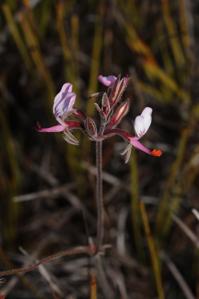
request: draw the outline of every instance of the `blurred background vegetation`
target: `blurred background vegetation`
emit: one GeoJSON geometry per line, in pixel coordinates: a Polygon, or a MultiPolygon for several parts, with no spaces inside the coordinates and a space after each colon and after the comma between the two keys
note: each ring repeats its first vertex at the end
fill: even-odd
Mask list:
{"type": "MultiPolygon", "coordinates": [[[[192,212],[192,208],[199,209],[198,193],[199,175],[199,120],[198,84],[199,80],[198,17],[199,5],[197,1],[181,0],[148,0],[76,1],[29,0],[19,1],[6,0],[0,6],[0,201],[0,257],[2,270],[26,264],[25,256],[17,249],[21,246],[36,259],[65,248],[88,243],[88,236],[95,236],[96,231],[95,192],[95,160],[93,146],[81,137],[80,147],[68,146],[61,136],[38,134],[35,129],[38,120],[43,127],[55,123],[52,113],[53,98],[65,81],[71,82],[78,96],[78,105],[91,116],[95,116],[94,101],[89,95],[100,90],[97,80],[98,74],[129,75],[131,79],[127,93],[131,100],[131,109],[122,126],[133,132],[132,120],[147,104],[154,109],[151,129],[144,141],[148,146],[161,148],[165,153],[159,160],[134,151],[128,166],[124,164],[120,154],[126,145],[116,138],[105,142],[103,160],[105,175],[106,241],[115,247],[105,258],[104,271],[115,298],[179,298],[199,298],[199,222],[192,212]]],[[[53,298],[95,298],[94,293],[90,292],[89,270],[92,266],[91,262],[83,257],[65,260],[47,267],[60,290],[53,298]]],[[[49,298],[51,290],[38,273],[34,272],[20,279],[16,277],[7,279],[2,286],[9,298],[49,298]],[[15,285],[9,288],[9,282],[15,278],[15,285]]],[[[104,293],[101,286],[99,294],[104,293]]]]}

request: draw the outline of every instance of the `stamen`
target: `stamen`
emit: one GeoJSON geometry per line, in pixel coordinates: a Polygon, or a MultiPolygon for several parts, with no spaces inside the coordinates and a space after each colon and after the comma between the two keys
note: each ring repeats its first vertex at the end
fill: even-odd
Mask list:
{"type": "Polygon", "coordinates": [[[154,149],[151,151],[151,155],[156,157],[160,157],[162,155],[162,151],[158,149],[154,149]]]}

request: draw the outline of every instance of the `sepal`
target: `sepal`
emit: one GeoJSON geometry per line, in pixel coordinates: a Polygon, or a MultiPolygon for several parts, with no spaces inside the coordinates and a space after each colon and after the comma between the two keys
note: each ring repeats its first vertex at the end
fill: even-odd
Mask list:
{"type": "Polygon", "coordinates": [[[87,117],[84,123],[85,127],[85,129],[87,133],[90,137],[95,138],[97,137],[97,128],[95,123],[93,119],[89,117],[87,117]]]}

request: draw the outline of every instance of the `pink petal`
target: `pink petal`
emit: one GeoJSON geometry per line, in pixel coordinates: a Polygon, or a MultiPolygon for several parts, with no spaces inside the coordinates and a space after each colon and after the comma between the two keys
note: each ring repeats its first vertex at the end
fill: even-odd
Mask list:
{"type": "Polygon", "coordinates": [[[39,132],[50,133],[63,132],[65,129],[65,127],[61,125],[54,125],[56,126],[47,127],[49,128],[44,128],[38,127],[37,130],[39,132]]]}
{"type": "Polygon", "coordinates": [[[63,122],[63,125],[61,125],[61,124],[45,128],[43,128],[39,125],[41,124],[37,124],[36,130],[39,132],[49,133],[53,133],[62,132],[66,129],[80,129],[81,127],[81,123],[78,121],[71,121],[73,120],[69,121],[63,122]]]}
{"type": "Polygon", "coordinates": [[[146,147],[141,143],[139,141],[137,137],[131,137],[130,139],[130,143],[136,148],[150,155],[151,155],[151,150],[146,147]]]}
{"type": "Polygon", "coordinates": [[[113,75],[106,76],[100,75],[99,74],[98,79],[98,80],[104,85],[108,87],[112,85],[117,79],[117,77],[113,75]]]}
{"type": "Polygon", "coordinates": [[[151,155],[155,157],[160,157],[162,155],[162,151],[158,149],[155,149],[151,150],[146,147],[141,143],[139,141],[137,137],[132,137],[130,138],[129,139],[130,143],[137,149],[138,149],[146,153],[147,154],[151,155]]]}

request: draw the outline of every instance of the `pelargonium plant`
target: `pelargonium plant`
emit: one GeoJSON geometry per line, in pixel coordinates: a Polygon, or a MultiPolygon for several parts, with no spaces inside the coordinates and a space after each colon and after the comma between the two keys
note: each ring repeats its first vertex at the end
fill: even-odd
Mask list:
{"type": "MultiPolygon", "coordinates": [[[[100,118],[100,122],[98,126],[94,119],[85,115],[85,113],[75,107],[76,94],[72,91],[72,84],[68,83],[64,84],[54,100],[53,109],[53,113],[57,121],[56,125],[46,128],[39,127],[37,131],[47,133],[57,133],[62,132],[66,141],[71,144],[78,146],[79,142],[72,132],[76,129],[83,131],[88,137],[92,141],[96,142],[96,167],[97,171],[96,182],[97,227],[97,237],[95,243],[90,237],[88,246],[78,246],[74,248],[56,253],[37,262],[29,266],[0,272],[0,276],[5,276],[28,272],[38,267],[42,264],[56,259],[60,257],[77,254],[88,254],[95,257],[97,273],[99,277],[99,282],[102,281],[102,289],[106,298],[114,298],[114,296],[107,296],[109,287],[104,278],[100,279],[103,272],[101,264],[101,255],[107,247],[107,244],[103,244],[104,234],[104,218],[103,195],[102,172],[102,144],[104,140],[113,136],[120,136],[128,143],[123,153],[126,163],[129,159],[133,147],[151,156],[158,157],[163,153],[158,149],[150,149],[143,145],[139,140],[147,133],[152,121],[152,108],[148,107],[144,108],[141,114],[136,117],[134,121],[134,128],[135,134],[133,135],[127,131],[117,127],[120,123],[127,113],[129,109],[130,103],[129,99],[123,99],[124,93],[129,81],[129,77],[104,76],[100,75],[98,79],[107,89],[102,95],[100,104],[95,103],[96,109],[100,118]],[[106,283],[106,289],[104,286],[106,283]]],[[[0,297],[4,298],[3,292],[0,297]]]]}
{"type": "Polygon", "coordinates": [[[122,98],[124,92],[127,86],[129,79],[128,77],[120,78],[112,75],[108,76],[104,76],[100,75],[98,78],[100,82],[108,88],[107,92],[102,93],[101,106],[95,103],[96,108],[100,116],[101,122],[98,129],[95,122],[92,118],[86,116],[83,112],[73,106],[75,105],[76,95],[72,90],[72,84],[66,83],[63,85],[59,93],[55,96],[53,107],[53,113],[58,123],[57,125],[46,128],[38,128],[38,132],[51,133],[63,132],[65,140],[69,143],[76,145],[79,145],[78,141],[72,133],[73,129],[79,129],[83,131],[88,135],[89,139],[96,142],[101,141],[115,135],[121,136],[126,141],[129,143],[128,152],[131,146],[152,156],[159,157],[163,153],[158,149],[153,149],[151,150],[146,147],[139,141],[147,132],[152,122],[152,108],[148,107],[145,107],[141,114],[135,118],[134,124],[135,136],[126,131],[118,128],[118,126],[129,110],[129,98],[123,101],[122,98]],[[76,120],[68,120],[71,117],[76,120]]]}
{"type": "Polygon", "coordinates": [[[66,141],[71,144],[78,146],[79,142],[72,132],[76,129],[83,131],[88,137],[92,141],[96,142],[96,162],[97,172],[96,189],[97,211],[98,216],[97,225],[97,252],[102,247],[104,231],[103,227],[104,219],[103,206],[102,171],[102,144],[103,140],[117,135],[123,138],[128,143],[122,154],[125,156],[125,163],[129,160],[132,148],[135,148],[149,155],[156,157],[160,157],[163,152],[159,149],[149,149],[139,141],[147,133],[152,121],[152,108],[148,107],[145,107],[141,114],[136,117],[134,121],[134,128],[135,134],[132,134],[125,130],[117,127],[128,112],[130,105],[129,99],[123,99],[124,93],[127,87],[129,81],[129,77],[112,76],[114,75],[106,76],[101,75],[97,78],[107,89],[102,95],[100,104],[95,103],[96,109],[100,118],[100,123],[98,126],[93,118],[86,116],[84,112],[75,107],[76,94],[72,90],[72,84],[66,83],[63,85],[59,93],[55,96],[53,107],[53,112],[58,124],[47,128],[38,128],[38,132],[51,133],[55,133],[62,132],[66,141]]]}

